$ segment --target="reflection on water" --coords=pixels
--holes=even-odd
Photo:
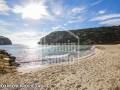
[[[2,46],[1,44],[0,49],[4,49],[6,50],[13,55],[17,57],[16,61],[21,64],[21,68],[23,66],[36,66],[36,67],[40,65],[46,64],[50,64],[63,62],[71,60],[72,58],[76,58],[86,55],[90,53],[91,46],[86,46],[70,45],[37,45],[33,47],[32,45],[32,47],[23,45],[8,45]]]

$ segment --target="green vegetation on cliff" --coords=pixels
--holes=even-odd
[[[120,43],[120,26],[112,26],[108,27],[104,27],[92,28],[84,29],[72,30],[68,30],[80,38],[79,39],[80,44],[87,44],[85,45],[90,44],[115,44]],[[77,39],[72,35],[66,31],[56,31],[54,32],[53,32],[42,38],[41,39],[39,43],[40,44],[50,44],[63,43],[61,44],[66,43],[76,43],[76,44],[78,43],[78,39]]]

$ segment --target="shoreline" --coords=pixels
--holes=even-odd
[[[115,44],[117,45],[96,45],[96,49],[95,54],[91,56],[88,58],[84,58],[81,60],[77,60],[73,63],[53,65],[50,66],[41,70],[40,69],[34,72],[27,73],[23,74],[18,73],[16,74],[8,74],[0,77],[0,82],[3,83],[26,83],[37,83],[45,86],[46,87],[35,88],[35,90],[119,90],[120,88],[120,44]],[[16,88],[19,90],[23,90],[26,88]],[[9,88],[5,89],[8,90],[11,88]],[[0,89],[3,90],[5,90],[4,89]],[[15,90],[14,88],[13,90]]]
[[[71,63],[72,65],[75,61],[76,63],[78,59],[80,62],[80,60],[88,58],[94,55],[95,55],[96,51],[96,47],[94,46],[93,45],[89,51],[89,54],[88,54],[84,56],[82,56],[78,58],[74,58],[73,61],[68,61],[57,63],[44,65],[39,65],[38,67],[36,66],[37,67],[34,66],[33,68],[29,67],[30,68],[22,67],[18,67],[17,70],[18,72],[23,74],[33,72],[37,72],[35,71],[41,70],[47,68],[51,67],[49,66],[55,66],[53,65],[57,66],[55,65],[61,65],[66,64],[67,66],[68,62],[70,64]]]

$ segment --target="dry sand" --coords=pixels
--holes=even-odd
[[[41,85],[41,87],[37,88],[19,88],[21,87],[15,88],[6,88],[0,89],[1,90],[120,90],[120,45],[96,45],[96,51],[95,55],[91,56],[87,58],[82,59],[71,63],[56,65],[52,65],[47,68],[41,69],[43,70],[38,70],[35,72],[28,73],[24,74],[19,73],[15,74],[9,74],[0,76],[0,83],[4,83],[9,84],[13,83],[14,84],[25,84],[35,83]]]

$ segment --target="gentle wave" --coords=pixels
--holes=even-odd
[[[42,65],[44,64],[48,64],[59,63],[67,61],[71,59],[71,58],[84,56],[89,54],[92,48],[91,46],[87,46],[85,45],[81,46],[81,44],[78,48],[78,45],[42,45],[44,46],[40,45],[39,45],[35,47],[31,47],[23,45],[8,45],[2,46],[1,44],[0,49],[4,49],[6,50],[17,58],[16,61],[22,65],[20,66],[30,65],[34,66],[42,64]]]

